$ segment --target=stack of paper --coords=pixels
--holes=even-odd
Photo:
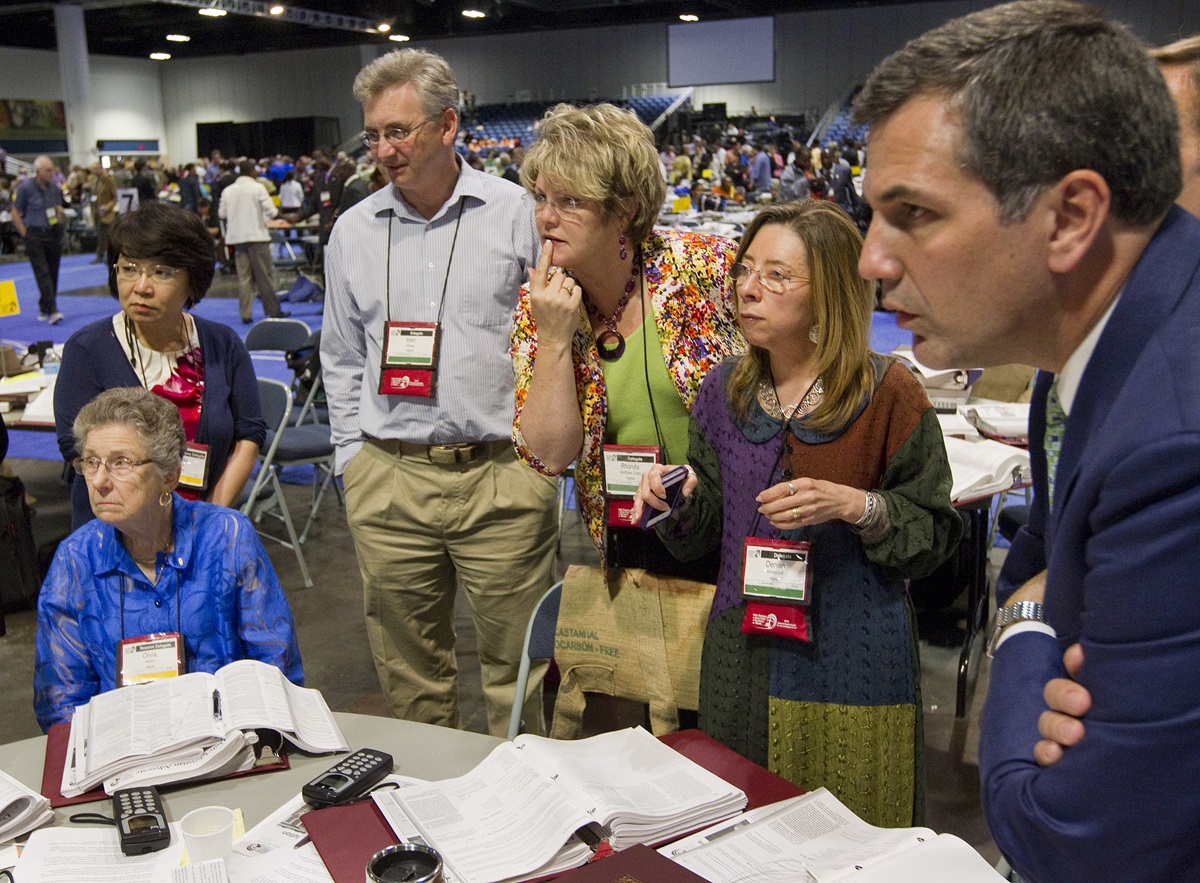
[[[986,435],[1011,442],[1028,442],[1029,409],[1029,403],[998,403],[996,404],[974,404],[960,407],[959,413],[981,432]]]
[[[50,821],[54,817],[50,807],[49,800],[0,771],[0,843],[14,839]]]
[[[965,404],[970,393],[971,386],[981,373],[980,369],[953,368],[949,369],[935,369],[924,365],[915,357],[911,346],[904,345],[893,350],[891,355],[907,364],[924,387],[935,410],[941,413],[952,413],[960,406]]]
[[[278,668],[255,660],[241,660],[224,666],[214,674],[200,672],[103,693],[74,710],[61,789],[65,797],[85,793],[103,781],[108,794],[125,787],[218,777],[253,766],[254,729],[273,729],[303,750],[319,753],[348,750],[348,745],[319,691],[291,685]]]
[[[746,794],[667,746],[640,728],[612,732],[579,741],[560,741],[525,735],[498,747],[466,776],[372,795],[397,835],[404,840],[419,839],[440,851],[448,868],[447,878],[462,883],[494,883],[537,878],[583,864],[592,852],[575,832],[601,825],[613,849],[667,840],[737,813],[746,805]]]
[[[1030,458],[1027,450],[986,439],[972,441],[946,436],[944,440],[952,476],[951,500],[955,503],[983,497],[1009,489],[1015,484],[1027,482],[1030,477]]]

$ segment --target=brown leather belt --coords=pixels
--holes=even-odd
[[[501,440],[443,445],[425,445],[408,443],[393,439],[378,439],[370,438],[369,442],[391,454],[425,459],[437,466],[453,466],[466,464],[478,460],[488,458],[504,450],[512,451],[512,443],[508,440]]]

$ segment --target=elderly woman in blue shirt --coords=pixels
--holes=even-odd
[[[172,404],[139,386],[104,391],[80,411],[73,426],[79,456],[73,466],[85,481],[96,519],[79,528],[60,544],[39,597],[34,686],[35,715],[43,729],[71,718],[74,709],[96,694],[119,686],[118,661],[121,643],[127,639],[173,632],[181,637],[182,672],[213,671],[232,661],[250,657],[276,666],[294,683],[303,684],[303,671],[290,609],[260,540],[247,518],[233,509],[186,500],[173,492],[179,480],[186,443],[179,411]]]

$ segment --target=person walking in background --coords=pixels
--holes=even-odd
[[[253,322],[253,305],[256,289],[268,317],[281,318],[291,314],[281,310],[275,290],[268,221],[276,217],[278,211],[266,190],[257,180],[254,161],[244,159],[238,165],[239,177],[222,191],[218,215],[226,223],[225,244],[233,247],[239,286],[239,313],[243,324]]]
[[[94,212],[97,236],[97,251],[93,263],[101,263],[106,259],[110,235],[113,227],[119,216],[117,209],[118,205],[116,183],[99,162],[92,165],[93,179]]]
[[[58,324],[65,317],[58,311],[56,301],[65,219],[63,214],[64,202],[61,187],[54,182],[55,166],[48,156],[37,156],[33,164],[34,175],[17,186],[12,208],[13,221],[18,234],[24,238],[26,251],[39,291],[38,321]]]

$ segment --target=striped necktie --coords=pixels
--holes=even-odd
[[[1053,510],[1055,479],[1068,416],[1062,407],[1057,391],[1057,380],[1049,388],[1046,404],[1046,426],[1044,444],[1047,466],[1048,509]]]

